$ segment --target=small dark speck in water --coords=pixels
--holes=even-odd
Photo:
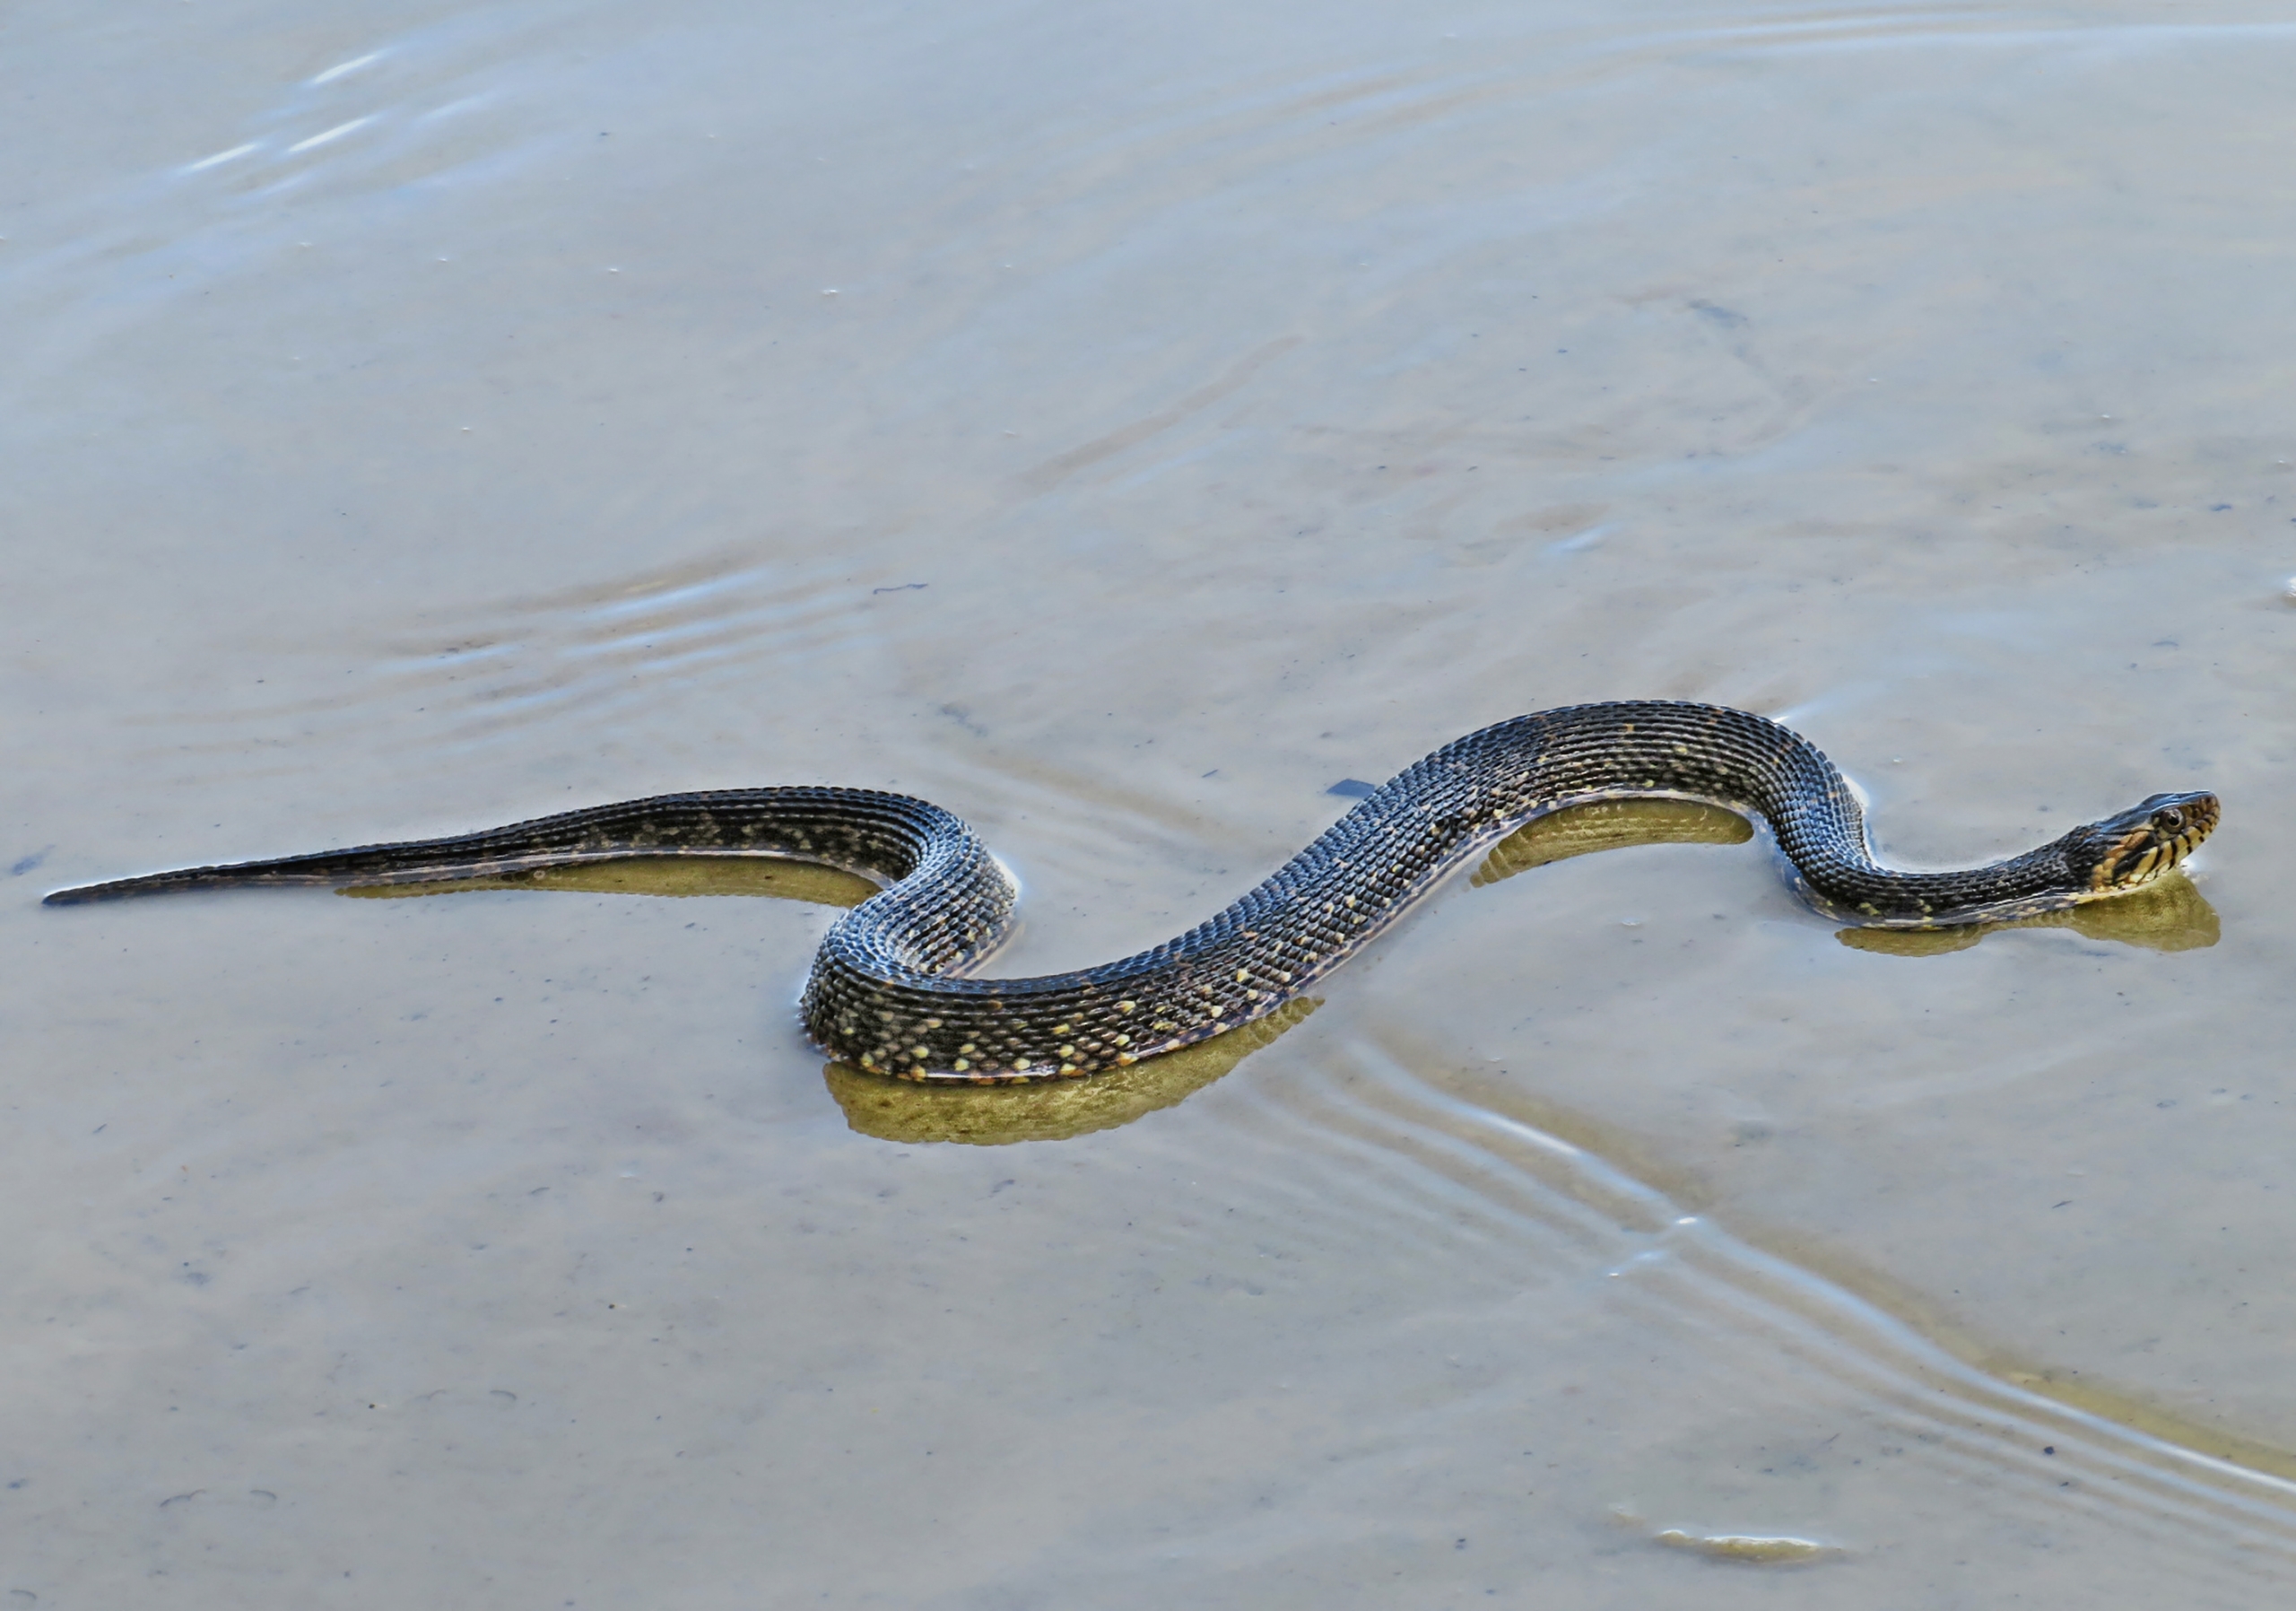
[[[1349,778],[1341,779],[1331,786],[1325,791],[1327,795],[1345,798],[1365,798],[1377,792],[1377,785],[1359,779]]]
[[[11,865],[10,870],[11,875],[21,876],[33,870],[44,863],[49,852],[46,849],[22,858]]]
[[[2223,512],[2231,510],[2233,506],[2228,503],[2221,503],[2211,506],[2211,512]]]
[[[887,587],[875,588],[872,589],[873,596],[876,595],[912,590],[922,590],[929,587],[927,583],[910,583]]]

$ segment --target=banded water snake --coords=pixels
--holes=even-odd
[[[1500,722],[1443,746],[1365,797],[1319,838],[1223,911],[1164,945],[1096,968],[1022,980],[970,976],[1005,931],[1017,895],[1012,878],[961,819],[922,799],[865,789],[793,787],[668,795],[560,814],[479,833],[157,874],[55,892],[49,904],[233,884],[382,884],[483,876],[637,855],[765,856],[813,861],[860,874],[883,888],[835,923],[819,951],[801,1003],[805,1029],[824,1049],[865,1069],[903,1077],[994,1083],[1087,1075],[1193,1043],[1265,1015],[1302,993],[1358,950],[1448,872],[1531,817],[1597,799],[1659,795],[1711,800],[1764,818],[1807,898],[1851,924],[1925,929],[2030,916],[2140,886],[2181,861],[2216,825],[2220,805],[2209,792],[2165,793],[2005,861],[1966,871],[1909,873],[1883,868],[1870,856],[1861,809],[1842,776],[1816,747],[1779,723],[1728,708],[1669,701],[1619,701],[1547,710]]]

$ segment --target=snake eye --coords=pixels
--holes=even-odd
[[[2170,807],[2155,814],[2152,820],[2153,827],[2166,831],[2174,832],[2181,829],[2185,823],[2185,814],[2181,808]]]

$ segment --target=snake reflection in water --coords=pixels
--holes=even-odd
[[[1186,934],[1134,956],[1088,970],[1012,980],[967,976],[1004,935],[1017,896],[1012,878],[961,820],[925,800],[865,789],[791,787],[670,795],[561,814],[478,833],[168,872],[55,892],[48,904],[230,885],[380,885],[481,877],[637,856],[770,857],[817,863],[865,877],[882,891],[844,914],[823,939],[802,999],[805,1030],[822,1049],[867,1071],[914,1079],[1006,1083],[1090,1075],[1198,1042],[1277,1012],[1363,946],[1452,869],[1533,817],[1586,802],[1655,796],[1709,801],[1762,816],[1807,898],[1827,913],[1857,926],[1924,930],[2028,918],[2143,886],[2187,857],[2217,823],[2219,801],[2209,792],[2162,794],[2023,854],[1979,869],[1924,873],[1894,872],[1873,860],[1860,808],[1842,776],[1814,745],[1779,724],[1729,708],[1672,701],[1616,701],[1547,710],[1500,722],[1448,745],[1397,775],[1237,902]]]

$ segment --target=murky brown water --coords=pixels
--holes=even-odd
[[[0,383],[10,558],[9,1360],[0,1589],[25,1606],[1900,1606],[2274,1604],[2296,1574],[2296,1027],[2288,654],[2296,639],[2296,191],[2288,177],[2296,30],[2265,6],[846,6],[584,4],[305,8],[202,3],[126,13],[34,4],[0,23]],[[371,901],[270,893],[39,910],[44,889],[150,868],[460,830],[662,789],[822,780],[915,791],[972,819],[1028,885],[1013,972],[1099,962],[1169,936],[1245,890],[1345,807],[1327,793],[1518,710],[1620,695],[1710,699],[1782,717],[1823,745],[1867,792],[1883,849],[1908,866],[1988,859],[2164,788],[2216,788],[2227,814],[2193,876],[2148,908],[1917,955],[1847,943],[1794,899],[1760,842],[1646,845],[1452,887],[1247,1059],[1041,1110],[943,1105],[822,1072],[789,1012],[827,907],[588,890]]]

